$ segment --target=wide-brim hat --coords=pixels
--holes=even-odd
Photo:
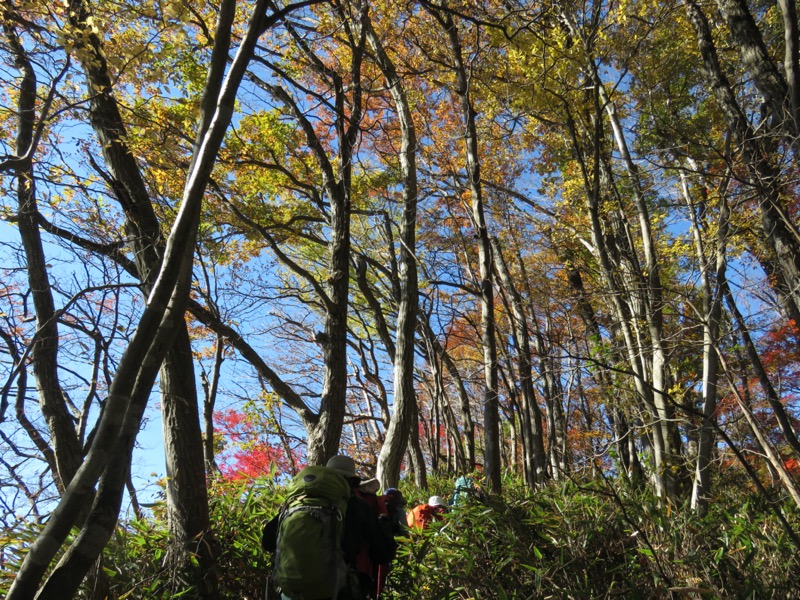
[[[335,471],[347,479],[360,478],[356,472],[355,462],[351,457],[344,455],[335,455],[326,462],[326,467]]]
[[[359,487],[359,489],[366,493],[371,494],[376,494],[380,488],[380,483],[377,478],[373,478],[362,482]]]

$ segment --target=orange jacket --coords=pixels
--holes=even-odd
[[[442,506],[433,506],[426,503],[417,506],[410,511],[407,515],[407,523],[410,528],[419,530],[424,528],[435,519],[442,520],[445,512],[446,514],[446,507]]]

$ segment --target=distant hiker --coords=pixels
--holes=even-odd
[[[435,495],[430,497],[427,503],[420,504],[411,510],[407,516],[407,524],[409,528],[416,530],[421,530],[426,528],[429,524],[435,520],[440,521],[448,511],[448,507],[441,497]]]
[[[472,476],[468,475],[462,475],[456,479],[453,494],[450,502],[451,506],[457,506],[465,504],[471,499],[476,499],[481,502],[485,503],[487,499],[485,491],[477,484]]]

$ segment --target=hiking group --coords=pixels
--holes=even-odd
[[[418,531],[427,528],[433,521],[442,521],[449,511],[462,505],[471,499],[475,499],[481,502],[486,503],[486,495],[484,491],[471,476],[463,475],[456,479],[454,493],[448,505],[443,498],[437,495],[431,496],[427,502],[418,505],[408,512],[406,519],[406,525],[412,530]]]
[[[262,542],[263,548],[273,554],[273,580],[282,600],[375,600],[380,596],[397,549],[396,536],[406,535],[409,530],[421,531],[434,521],[443,519],[449,508],[440,496],[432,496],[427,503],[420,504],[406,514],[404,497],[399,490],[392,487],[379,496],[379,483],[376,478],[362,482],[352,457],[336,454],[324,466],[306,466],[294,477],[286,488],[286,499],[279,512],[263,527]],[[457,480],[452,502],[456,505],[463,503],[468,495],[480,497],[484,494],[470,477],[462,477]]]

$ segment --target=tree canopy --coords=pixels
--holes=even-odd
[[[143,516],[132,471],[137,436],[154,407],[161,416],[166,466],[163,484],[170,569],[202,598],[220,597],[212,567],[219,551],[209,511],[209,488],[216,481],[286,475],[345,451],[386,489],[408,481],[425,490],[430,476],[481,471],[492,494],[503,495],[503,473],[515,473],[531,494],[555,482],[593,478],[653,494],[666,512],[679,505],[702,517],[732,470],[766,497],[790,540],[799,544],[797,526],[782,515],[780,502],[800,508],[798,341],[800,337],[800,230],[798,226],[798,146],[800,138],[800,38],[795,1],[546,2],[339,0],[181,2],[177,0],[14,0],[1,8],[0,187],[2,193],[0,313],[0,518],[7,528],[19,520],[47,522],[15,575],[8,600],[73,595],[111,537],[124,501]]]

